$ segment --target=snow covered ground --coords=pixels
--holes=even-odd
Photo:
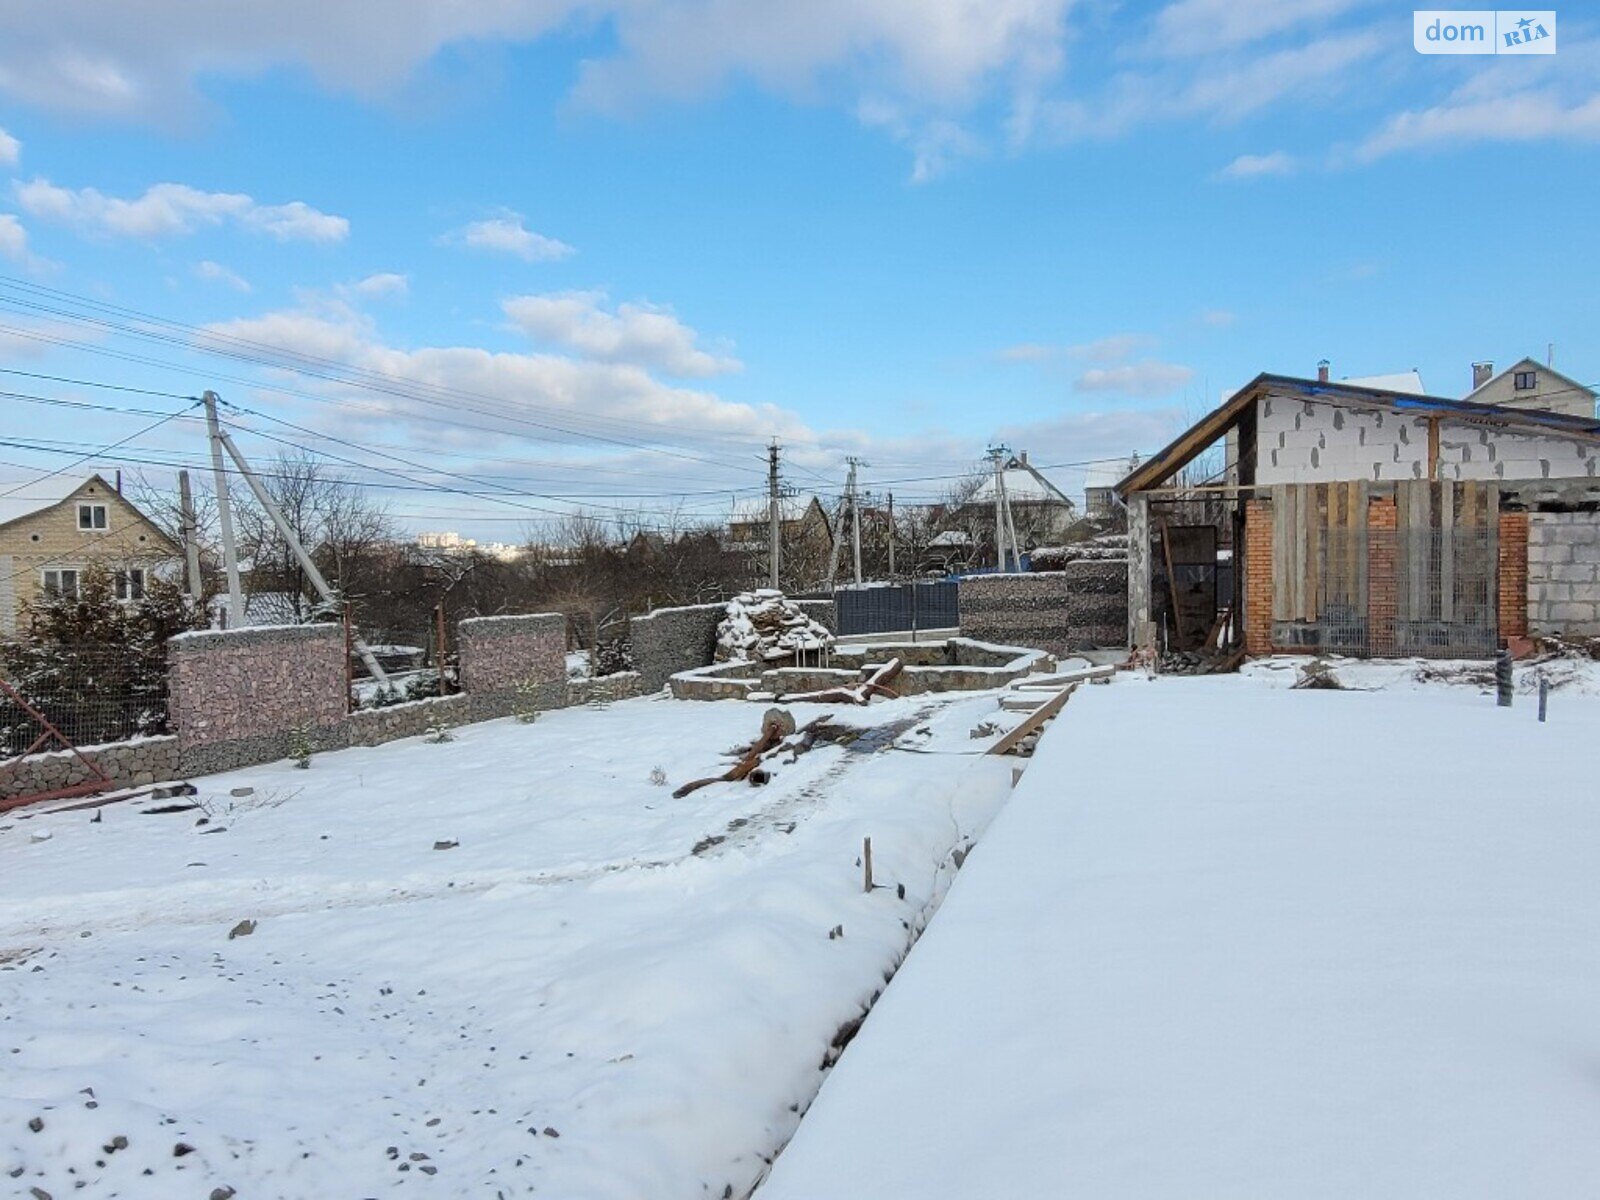
[[[726,768],[725,749],[756,736],[761,707],[645,699],[465,727],[446,745],[415,740],[318,756],[308,771],[281,763],[200,781],[204,812],[145,813],[172,801],[0,819],[0,1194],[100,1197],[350,1198],[394,1194],[425,1197],[700,1198],[745,1196],[815,1093],[836,1032],[859,1017],[952,877],[952,851],[971,842],[1010,791],[1011,762],[982,757],[967,730],[998,713],[993,693],[890,701],[838,716],[874,728],[852,747],[820,746],[760,787],[720,783],[674,801],[673,786]],[[864,895],[858,858],[863,836],[872,836],[879,889]],[[825,710],[794,705],[801,722]]]
[[[1474,686],[1411,687],[1415,676],[1380,664],[1347,672],[1358,686],[1411,682],[1388,692],[1282,691],[1263,681],[1293,682],[1293,662],[1237,679],[1126,680],[1074,696],[932,923],[836,1068],[756,1200],[1021,1198],[1404,1197],[1561,1198],[1594,1195],[1600,1171],[1600,802],[1591,747],[1600,707],[1579,685],[1555,693],[1546,725],[1526,698],[1501,711]]]

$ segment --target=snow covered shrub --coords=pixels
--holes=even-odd
[[[297,768],[306,769],[310,767],[314,748],[311,736],[311,729],[308,723],[299,723],[290,728],[288,734],[288,756]]]
[[[48,714],[64,735],[79,746],[167,732],[167,640],[175,634],[206,627],[205,609],[193,603],[180,586],[149,575],[138,599],[117,600],[118,579],[105,569],[90,567],[81,574],[77,596],[41,594],[22,611],[14,640],[0,642],[0,673]],[[0,704],[0,758],[15,737],[25,739],[13,751],[21,751],[37,732],[31,719],[8,703]]]
[[[434,744],[441,744],[454,741],[455,737],[450,723],[440,716],[436,715],[430,718],[427,727],[428,732],[425,741]]]
[[[651,784],[657,786],[665,786],[668,781],[667,775],[663,768],[658,765],[652,768],[649,777]]]
[[[540,684],[535,680],[530,678],[519,683],[516,688],[513,704],[513,713],[518,722],[526,724],[534,723],[538,719],[540,711],[539,703],[540,697],[539,692]]]
[[[633,650],[630,638],[624,635],[605,642],[598,643],[595,649],[593,661],[594,668],[593,673],[596,677],[626,672],[634,670]]]

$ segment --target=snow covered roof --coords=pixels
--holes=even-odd
[[[769,499],[763,496],[753,500],[736,502],[727,520],[730,525],[765,522],[769,520]],[[789,521],[801,519],[809,508],[815,497],[809,494],[779,497],[780,520]]]
[[[929,548],[964,547],[971,545],[972,538],[965,532],[960,530],[946,530],[933,537],[928,543]]]
[[[1013,458],[1002,473],[1006,495],[1012,503],[1055,503],[1068,505],[1072,503],[1064,493],[1023,459]],[[969,500],[969,504],[993,504],[995,500],[995,477],[991,472],[985,476],[982,484]]]
[[[64,501],[81,488],[98,479],[98,475],[81,476],[73,475],[57,475],[46,479],[0,485],[0,526],[49,509]]]
[[[1418,371],[1414,368],[1408,371],[1360,377],[1350,377],[1340,380],[1344,384],[1398,393],[1423,396],[1428,394]]]
[[[1095,463],[1087,469],[1084,484],[1085,490],[1098,489],[1109,489],[1137,467],[1140,458],[1136,453],[1127,458]]]
[[[304,614],[312,609],[308,601],[297,606],[295,594],[285,591],[264,591],[246,595],[244,626],[253,628],[291,626],[305,623]],[[211,608],[216,620],[229,611],[229,596],[220,592],[211,602]]]

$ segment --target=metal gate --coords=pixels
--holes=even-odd
[[[957,582],[952,579],[899,584],[874,584],[838,589],[833,593],[839,635],[875,634],[959,627],[960,620]]]

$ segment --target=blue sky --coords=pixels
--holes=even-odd
[[[71,345],[0,332],[0,367],[184,394],[212,385],[230,401],[345,442],[297,440],[377,469],[343,468],[374,483],[394,482],[398,457],[453,472],[450,485],[523,500],[391,492],[405,523],[504,538],[579,494],[604,507],[708,516],[760,482],[762,444],[781,435],[794,487],[836,488],[846,453],[865,456],[864,482],[908,501],[933,498],[995,438],[1053,464],[1151,450],[1258,370],[1308,374],[1327,356],[1337,377],[1419,368],[1431,392],[1461,395],[1475,357],[1506,363],[1555,343],[1556,366],[1587,384],[1600,378],[1591,295],[1600,264],[1593,222],[1600,126],[1600,46],[1583,12],[1562,9],[1555,56],[1426,58],[1412,49],[1412,9],[1343,0],[1183,0],[1155,6],[1042,0],[828,0],[805,6],[723,0],[463,0],[460,4],[240,3],[199,14],[177,0],[122,6],[62,0],[0,16],[0,274],[60,293],[50,303],[80,315],[79,297],[405,380],[386,391],[219,359],[187,334],[161,347],[19,303],[45,294],[0,287],[0,326]],[[151,418],[0,399],[7,437],[95,448],[135,432]],[[200,462],[204,443],[179,420],[121,447],[122,457]],[[14,391],[164,412],[177,403],[9,375]],[[66,456],[9,447],[1,473],[57,468]],[[251,430],[286,432],[262,416],[237,417],[253,454],[278,448]],[[1076,466],[1052,472],[1069,491],[1082,484]]]

